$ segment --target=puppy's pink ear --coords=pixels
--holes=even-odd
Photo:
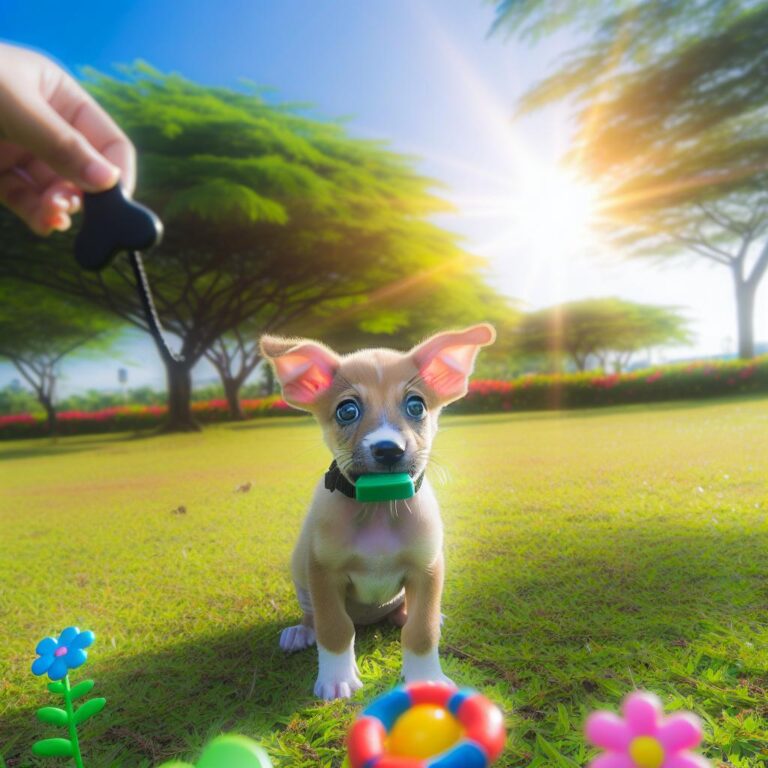
[[[423,342],[412,350],[411,355],[414,360],[422,378],[444,404],[460,398],[466,394],[468,386],[468,380],[473,370],[476,357],[480,347],[492,344],[496,336],[495,329],[490,324],[480,324],[461,331],[439,333]]]
[[[301,408],[312,404],[331,384],[339,365],[339,358],[331,349],[317,342],[301,339],[292,339],[269,336],[263,336],[260,341],[260,347],[263,355],[271,361],[280,384],[286,401]]]

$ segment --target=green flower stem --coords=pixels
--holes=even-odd
[[[76,726],[74,722],[74,711],[72,699],[70,693],[71,689],[68,674],[63,679],[65,707],[68,718],[68,725],[69,735],[73,748],[73,758],[77,768],[84,768],[84,766],[80,750]]]

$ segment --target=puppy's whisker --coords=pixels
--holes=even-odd
[[[353,451],[339,451],[336,455],[337,464],[342,471],[345,472],[353,467],[354,463]]]
[[[438,480],[441,485],[445,485],[449,484],[450,480],[450,475],[448,471],[441,467],[436,467],[436,473]]]
[[[451,470],[433,457],[429,457],[427,464],[428,468],[434,469],[437,476],[441,483],[445,484],[449,481],[451,474]]]
[[[417,464],[424,462],[424,470],[430,469],[434,469],[441,483],[446,483],[450,475],[449,469],[438,459],[427,450],[417,452],[414,456],[414,459]]]

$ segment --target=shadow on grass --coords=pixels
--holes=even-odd
[[[763,688],[768,682],[768,665],[749,656],[756,633],[763,633],[768,617],[765,589],[768,578],[768,531],[719,526],[714,520],[710,529],[667,527],[661,515],[650,530],[646,526],[617,531],[606,514],[576,520],[560,542],[532,539],[516,530],[465,544],[450,558],[446,578],[450,596],[449,619],[444,634],[448,652],[488,673],[488,681],[507,682],[509,692],[516,688],[529,689],[532,708],[542,717],[559,703],[574,704],[597,690],[614,700],[617,683],[624,693],[636,686],[658,689],[679,684],[716,713],[727,697],[708,682],[721,676],[739,691],[743,676]]]
[[[105,433],[87,437],[77,436],[44,437],[29,439],[25,438],[23,446],[6,447],[16,441],[0,441],[0,461],[14,459],[35,458],[53,455],[64,455],[94,450],[98,448],[152,436],[148,433],[136,432],[132,433]]]
[[[298,709],[313,705],[312,688],[316,672],[316,654],[313,650],[288,656],[279,650],[278,637],[284,623],[271,622],[206,636],[184,637],[160,649],[125,658],[116,657],[73,674],[73,682],[92,675],[96,682],[95,695],[107,697],[108,703],[104,713],[90,721],[84,729],[84,750],[90,755],[89,766],[156,765],[174,756],[195,757],[204,743],[221,731],[234,731],[258,738],[291,719]],[[31,744],[37,739],[54,735],[55,728],[35,723],[34,709],[7,708],[0,729],[0,743],[9,768],[46,764],[30,757]],[[40,706],[56,703],[41,683]]]
[[[4,461],[31,458],[37,458],[56,455],[56,456],[74,454],[92,450],[92,446],[80,445],[67,446],[52,444],[42,445],[37,445],[21,447],[4,450],[0,447],[0,462]]]
[[[273,422],[269,426],[278,426],[275,421],[281,426],[285,426],[289,419],[263,419],[259,425],[255,422],[223,422],[215,424],[204,425],[200,431],[172,432],[165,431],[161,426],[124,432],[105,432],[87,436],[83,435],[61,435],[57,437],[43,436],[32,438],[23,438],[23,444],[19,446],[16,440],[0,440],[0,461],[13,459],[36,458],[44,456],[73,454],[124,443],[132,443],[166,437],[173,435],[199,435],[207,429],[223,428],[228,429],[256,428],[267,421]],[[307,424],[307,419],[299,419],[302,423]]]
[[[294,427],[303,427],[314,424],[314,419],[310,416],[288,416],[284,417],[272,417],[260,419],[253,419],[244,421],[224,422],[219,425],[233,431],[254,430],[254,429],[269,430],[277,428]]]
[[[764,689],[768,683],[765,665],[745,656],[753,626],[765,626],[768,532],[713,526],[709,529],[668,526],[660,517],[654,528],[636,526],[617,531],[611,515],[597,514],[588,519],[562,519],[568,533],[546,542],[516,528],[468,537],[449,557],[443,655],[453,656],[451,673],[458,683],[492,688],[515,703],[514,728],[522,750],[543,727],[547,736],[561,704],[577,714],[607,701],[615,705],[623,694],[635,687],[691,696],[697,710],[717,719],[755,705],[749,686]],[[88,670],[98,682],[95,694],[107,696],[108,708],[83,731],[92,766],[152,766],[176,756],[194,759],[205,742],[221,731],[241,732],[258,740],[278,729],[299,740],[291,725],[324,705],[311,696],[317,661],[314,650],[285,657],[277,645],[283,620],[175,639],[160,649],[121,659],[118,654]],[[28,757],[32,741],[51,734],[48,726],[35,725],[33,709],[6,709],[0,734],[10,768],[46,765]],[[362,659],[377,646],[377,631],[386,643],[398,637],[396,628],[380,625],[359,631],[357,648]],[[41,684],[40,706],[50,704]]]

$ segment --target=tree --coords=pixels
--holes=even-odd
[[[754,298],[768,267],[768,84],[768,2],[685,0],[675,3],[572,3],[555,11],[544,3],[507,0],[499,4],[496,28],[536,37],[569,24],[590,38],[571,52],[556,71],[538,84],[523,98],[524,109],[534,109],[563,98],[576,104],[577,135],[572,156],[588,174],[601,180],[605,192],[604,219],[614,241],[634,256],[665,258],[689,254],[729,268],[736,301],[740,357],[754,356]]]
[[[224,352],[246,322],[250,333],[282,327],[324,302],[363,296],[384,285],[449,262],[464,260],[466,271],[471,264],[452,237],[426,220],[447,206],[430,192],[431,182],[413,171],[409,160],[386,150],[379,143],[349,138],[341,126],[308,119],[295,108],[267,103],[255,90],[244,92],[200,86],[175,76],[164,76],[142,65],[125,70],[120,80],[93,73],[89,88],[134,140],[140,157],[139,198],[159,213],[167,226],[163,244],[147,258],[147,268],[163,324],[179,339],[180,362],[173,359],[158,345],[168,372],[169,428],[188,429],[196,427],[190,411],[191,368],[206,353],[225,364]],[[127,262],[120,258],[100,275],[79,271],[68,254],[71,243],[67,238],[35,245],[17,235],[15,248],[25,256],[2,263],[5,273],[50,286],[110,310],[126,322],[147,330]]]
[[[102,349],[114,340],[114,335],[109,333],[115,326],[114,321],[103,314],[62,299],[51,291],[12,281],[5,281],[0,286],[0,356],[8,359],[33,390],[38,401],[46,413],[48,432],[55,434],[57,426],[55,391],[61,361],[73,352],[97,348]]]
[[[309,327],[335,349],[341,352],[350,352],[363,347],[390,347],[407,349],[439,330],[486,322],[511,330],[520,315],[513,302],[487,285],[479,274],[468,273],[463,259],[453,264],[442,264],[438,270],[410,276],[395,284],[389,284],[367,296],[318,307],[311,317],[302,322]],[[301,333],[303,329],[295,326],[288,329],[289,333]],[[483,264],[478,258],[475,265]],[[503,338],[492,345],[504,342]],[[510,336],[501,332],[502,337]]]
[[[423,270],[382,286],[370,293],[320,303],[295,316],[291,321],[267,330],[290,336],[319,338],[343,353],[366,347],[390,347],[407,349],[438,330],[464,326],[483,321],[492,322],[500,332],[498,341],[491,349],[496,362],[508,367],[510,330],[514,326],[519,314],[508,299],[500,295],[483,281],[478,271],[484,262],[459,253],[452,261],[445,261],[430,270]],[[238,394],[243,383],[261,362],[258,346],[258,335],[265,330],[258,322],[248,322],[227,336],[219,338],[206,354],[220,375],[232,418],[244,418]],[[271,391],[272,366],[265,366],[267,389]]]
[[[261,357],[258,346],[259,332],[247,323],[216,339],[204,354],[215,368],[221,379],[231,418],[238,420],[246,418],[240,402],[239,391],[247,379],[256,369],[261,361]]]
[[[634,353],[662,346],[687,343],[689,339],[685,320],[672,308],[634,303],[615,298],[603,298],[569,302],[525,315],[517,329],[518,352],[524,355],[549,357],[559,368],[564,357],[568,357],[577,370],[584,371],[591,360],[596,360],[605,371],[611,366],[617,373],[625,368]]]
[[[286,335],[315,336],[341,352],[350,352],[363,347],[381,347],[408,349],[439,330],[456,329],[481,322],[489,322],[497,328],[497,340],[484,353],[484,367],[509,372],[513,333],[521,315],[514,301],[500,294],[485,282],[480,271],[485,262],[477,258],[473,261],[476,271],[468,272],[464,257],[452,262],[445,262],[434,269],[409,276],[395,283],[391,283],[364,297],[357,297],[320,306],[308,316],[279,331]]]

